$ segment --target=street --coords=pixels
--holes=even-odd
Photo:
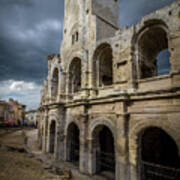
[[[0,129],[0,180],[49,180],[47,179],[56,180],[61,178],[58,175],[51,173],[46,168],[43,163],[35,159],[29,154],[24,150],[24,142],[26,141],[25,137],[25,133],[32,131],[31,129],[22,130],[18,129]]]

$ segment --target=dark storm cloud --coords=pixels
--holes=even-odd
[[[138,21],[140,21],[143,16],[152,12],[163,7],[164,6],[177,0],[120,0],[119,3],[119,23],[120,27],[125,26],[130,26],[134,24],[138,23]]]
[[[59,49],[62,38],[63,15],[64,13],[64,1],[62,0],[0,0],[0,61],[0,80],[6,80],[10,79],[21,80],[21,79],[31,81],[41,82],[46,77],[47,73],[47,63],[45,59],[46,55],[53,53],[59,53]],[[120,27],[127,25],[131,25],[138,22],[141,18],[143,16],[173,1],[174,0],[153,0],[149,1],[145,0],[119,0],[119,21]]]
[[[61,33],[63,21],[63,12],[64,6],[62,2],[63,1],[55,0],[0,0],[0,66],[0,81],[11,79],[17,80],[34,81],[39,83],[43,81],[47,75],[47,62],[45,59],[46,56],[51,53],[59,53],[60,43],[62,37]]]

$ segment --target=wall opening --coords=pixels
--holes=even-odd
[[[81,59],[77,58],[74,58],[71,63],[70,65],[69,72],[69,93],[71,93],[72,94],[77,92],[80,91],[81,87]]]
[[[95,86],[99,86],[101,87],[108,86],[113,84],[113,62],[112,49],[110,45],[108,44],[102,44],[96,49],[94,57],[94,67],[93,65],[94,71],[93,69],[94,75],[94,82]]]
[[[168,74],[169,74],[170,70],[170,64],[168,48],[168,41],[167,34],[163,27],[156,25],[152,25],[154,26],[149,27],[142,32],[139,36],[138,43],[138,67],[139,65],[138,74],[138,78],[141,79],[148,78],[161,75]]]
[[[55,149],[55,143],[56,129],[56,122],[54,121],[52,121],[50,127],[50,137],[49,142],[50,140],[50,145],[49,152],[53,154]]]
[[[69,125],[68,129],[67,144],[67,149],[68,153],[67,153],[68,155],[67,160],[78,166],[79,165],[79,161],[80,145],[80,140],[79,138],[80,134],[78,126],[75,124],[73,123]]]
[[[58,85],[59,81],[58,83],[59,79],[59,72],[57,68],[55,68],[53,74],[51,84],[52,82],[51,92],[52,98],[55,98],[53,99],[57,98],[58,94]]]
[[[75,40],[75,35],[73,33],[72,38],[72,46],[74,44]]]
[[[76,43],[79,39],[79,33],[77,32],[75,33],[76,41]]]
[[[112,133],[109,129],[109,128],[103,125],[99,125],[101,126],[96,127],[94,131],[93,132],[93,160],[96,162],[93,162],[93,166],[95,167],[94,172],[94,173],[103,175],[110,179],[114,179],[115,175],[115,153],[114,142],[114,138]]]
[[[166,180],[175,179],[173,180],[179,179],[180,175],[180,168],[179,171],[180,165],[180,159],[178,153],[178,149],[175,142],[174,141],[165,131],[159,128],[153,127],[146,129],[142,134],[140,140],[140,170],[140,174],[141,180],[149,179]]]
[[[157,74],[158,76],[163,75],[169,74],[170,72],[170,60],[169,62],[170,57],[170,53],[168,49],[165,49],[163,50],[158,54],[157,59]]]

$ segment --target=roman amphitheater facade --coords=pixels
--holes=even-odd
[[[116,180],[144,180],[157,179],[170,180],[170,177],[176,180],[180,180],[180,161],[179,157],[180,151],[180,34],[180,1],[175,2],[142,18],[138,24],[131,27],[118,28],[118,0],[65,0],[65,11],[63,41],[61,46],[60,55],[51,55],[47,57],[48,63],[48,76],[43,86],[42,93],[41,105],[39,109],[39,141],[43,152],[52,154],[55,159],[59,161],[67,161],[78,167],[80,172],[91,176],[99,174],[112,177]],[[169,57],[164,59],[169,65],[165,72],[158,72],[162,63],[158,63],[157,55],[163,51],[169,53]]]

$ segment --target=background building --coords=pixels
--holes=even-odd
[[[29,126],[32,126],[37,127],[37,112],[36,114],[37,110],[29,110],[31,111],[27,111],[25,117],[25,124]]]
[[[11,105],[4,101],[0,101],[0,124],[6,124],[11,125],[15,122],[13,120],[14,118],[14,113],[13,113]]]

